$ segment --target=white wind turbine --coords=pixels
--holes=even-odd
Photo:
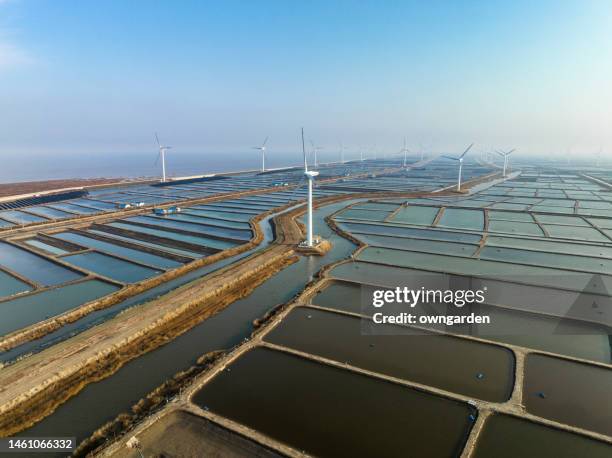
[[[305,246],[312,247],[314,243],[313,236],[313,190],[314,178],[320,174],[316,171],[309,171],[308,168],[306,152],[304,140],[304,131],[302,127],[302,141],[304,165],[304,173],[305,177],[308,181],[307,210],[307,237],[305,242]],[[316,147],[315,149],[315,162],[316,160]]]
[[[345,162],[344,156],[344,152],[346,149],[346,148],[342,141],[340,143],[340,163],[344,164]]]
[[[318,157],[317,155],[318,151],[322,150],[323,148],[324,147],[316,146],[315,145],[312,140],[310,141],[312,148],[312,150],[314,158],[314,168],[318,168],[319,164],[318,161]]]
[[[261,172],[265,172],[265,157],[266,145],[269,138],[267,136],[261,146],[256,146],[251,148],[254,149],[261,151],[262,157],[262,161]]]
[[[463,161],[464,157],[472,147],[473,143],[458,157],[444,155],[443,157],[456,161],[458,161],[459,165],[458,177],[457,186],[457,191],[461,190],[462,168]]]
[[[172,149],[172,147],[171,146],[167,146],[161,145],[160,141],[159,141],[157,133],[155,133],[155,138],[159,149],[159,153],[158,157],[156,161],[161,159],[162,169],[162,177],[161,181],[166,183],[166,175],[165,156],[165,152],[170,149]]]
[[[411,152],[409,150],[407,147],[406,137],[404,137],[404,142],[403,147],[400,151],[400,153],[403,153],[403,167],[406,168],[407,168],[407,154]]]
[[[505,179],[506,175],[507,167],[509,159],[509,155],[516,149],[511,150],[507,152],[497,150],[496,153],[503,157],[504,161],[503,166],[503,176]]]

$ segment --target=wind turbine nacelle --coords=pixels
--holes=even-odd
[[[307,171],[303,173],[309,178],[313,178],[319,175],[319,172],[317,171]]]

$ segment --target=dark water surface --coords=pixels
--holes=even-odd
[[[469,416],[475,414],[468,405],[348,371],[321,364],[295,356],[260,347],[250,351],[241,357],[193,396],[195,403],[216,413],[246,425],[295,448],[317,456],[328,457],[452,457],[460,454],[473,423]]]
[[[575,434],[506,415],[493,415],[486,420],[484,428],[480,435],[472,458],[520,458],[524,457],[545,458],[608,458],[612,456],[612,445]]]
[[[360,318],[304,307],[297,307],[264,340],[366,369],[473,397],[494,402],[503,402],[509,398],[513,387],[514,357],[511,351],[498,346],[476,342],[445,335],[425,334],[407,327],[389,326],[391,335],[363,335]]]

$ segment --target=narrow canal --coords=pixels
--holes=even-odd
[[[252,330],[252,321],[261,316],[276,305],[286,302],[303,289],[304,287],[323,266],[347,257],[355,250],[355,245],[333,232],[324,221],[325,217],[349,203],[340,202],[317,209],[315,216],[316,232],[332,241],[333,249],[323,257],[301,257],[299,261],[280,272],[257,288],[247,297],[232,304],[223,310],[167,344],[128,363],[112,376],[99,382],[90,384],[76,396],[64,403],[52,415],[20,434],[24,436],[76,436],[78,442],[89,436],[92,432],[121,412],[127,410],[140,399],[176,373],[193,365],[198,357],[210,351],[230,348],[249,336]],[[261,223],[266,232],[266,245],[273,238],[268,218]],[[106,310],[106,315],[93,318],[99,322],[117,314],[124,307],[117,310]],[[138,303],[164,293],[159,291],[148,291],[147,298],[139,298]],[[188,275],[190,279],[203,275],[202,269]],[[187,282],[186,278],[181,278],[181,284]],[[214,269],[220,268],[219,264],[215,264]],[[171,289],[167,283],[165,291]],[[96,323],[88,323],[88,327]],[[226,261],[233,262],[235,258]]]

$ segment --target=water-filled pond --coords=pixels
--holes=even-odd
[[[231,364],[227,370],[218,375],[194,396],[194,402],[216,413],[248,426],[295,448],[317,456],[339,457],[374,456],[458,456],[473,423],[469,416],[475,413],[465,404],[431,395],[402,386],[264,348],[258,348],[250,351]]]
[[[119,259],[96,252],[86,252],[65,256],[63,259],[67,262],[111,279],[126,283],[134,283],[154,276],[163,272],[160,270],[149,268]]]
[[[0,265],[5,266],[11,270],[20,274],[27,278],[46,286],[55,285],[78,279],[83,276],[81,274],[50,261],[42,257],[25,250],[4,242],[0,242]]]
[[[57,315],[93,300],[99,298],[116,291],[119,287],[97,280],[87,280],[80,282],[20,297],[0,303],[0,335],[4,335],[53,316]]]
[[[60,255],[68,253],[68,251],[62,249],[52,245],[43,242],[37,239],[30,239],[23,242],[28,245],[44,251],[52,255]]]
[[[9,221],[13,222],[17,224],[27,224],[35,222],[41,222],[48,221],[48,219],[44,217],[34,215],[20,211],[16,210],[10,210],[6,211],[2,211],[0,215],[3,218]]]
[[[202,253],[198,253],[191,251],[168,246],[154,243],[142,240],[136,240],[132,238],[110,233],[93,229],[88,229],[86,232],[114,239],[131,243],[136,245],[140,245],[171,253],[194,258],[199,258],[203,256]]]
[[[0,270],[0,298],[13,295],[19,293],[29,291],[33,289],[33,287],[26,283],[11,275],[4,271]]]
[[[75,215],[60,210],[49,207],[43,206],[34,206],[26,208],[28,211],[42,216],[47,218],[56,219],[60,219],[73,217]]]
[[[431,225],[435,219],[440,210],[440,207],[412,206],[403,207],[394,215],[390,219],[390,221],[401,223],[404,223],[416,225]]]
[[[474,313],[489,316],[492,324],[480,328],[473,326],[435,326],[435,328],[451,333],[473,335],[495,342],[505,343],[605,363],[612,363],[612,348],[610,344],[611,328],[593,323],[526,312],[519,310],[483,304],[476,307],[465,306],[465,313]],[[361,284],[344,281],[335,281],[312,298],[312,303],[319,306],[361,314],[366,309],[361,305],[364,300]],[[507,290],[507,296],[516,298],[516,303],[503,302],[506,307],[525,305],[519,291],[526,289],[524,286],[506,284],[502,289]],[[414,312],[438,314],[444,312],[440,308],[426,307],[421,311],[419,306]],[[402,283],[397,283],[389,271],[386,277],[390,283],[378,283],[389,288]],[[535,303],[539,305],[538,296],[551,296],[545,292],[541,293],[531,290],[526,293],[535,298]],[[555,297],[551,297],[552,302],[562,302]],[[487,282],[489,289],[494,290],[490,282]],[[376,280],[374,275],[370,281]],[[474,283],[474,287],[482,286]]]
[[[297,306],[264,340],[340,362],[347,362],[354,366],[473,397],[494,402],[503,402],[509,398],[513,385],[514,358],[512,352],[501,347],[444,335],[430,334],[406,327],[381,325],[387,331],[381,331],[382,335],[363,335],[361,318]]]
[[[479,437],[473,454],[473,458],[510,458],[527,457],[550,458],[576,458],[580,457],[597,458],[607,458],[612,456],[612,445],[583,436],[511,416],[498,414],[488,418]]]
[[[471,230],[482,231],[484,226],[484,215],[482,211],[478,210],[472,210],[452,208],[446,208],[437,226]]]
[[[235,245],[235,243],[212,239],[202,236],[188,235],[170,231],[166,231],[162,229],[155,229],[127,224],[128,223],[117,222],[108,223],[108,226],[123,229],[142,234],[152,235],[178,241],[217,249],[221,250],[229,248]]]
[[[536,415],[610,436],[612,436],[612,417],[609,410],[612,405],[612,369],[608,367],[599,367],[560,359],[544,355],[532,354],[526,358],[523,398],[527,411]]]
[[[122,221],[128,222],[133,222],[157,226],[165,230],[176,229],[204,235],[214,235],[222,237],[233,238],[244,240],[249,240],[252,235],[250,229],[243,230],[232,228],[225,228],[214,226],[182,221],[178,221],[168,218],[149,216],[137,216],[128,218]]]
[[[63,233],[55,233],[52,237],[74,243],[87,248],[92,248],[139,262],[155,267],[166,269],[176,268],[183,264],[167,258],[142,251],[117,245],[104,241],[88,237],[72,232],[65,232]]]

